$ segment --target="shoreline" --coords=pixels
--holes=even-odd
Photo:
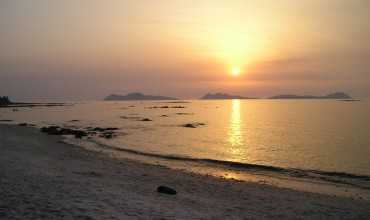
[[[19,218],[33,218],[56,219],[69,218],[78,219],[167,218],[171,219],[210,218],[232,218],[236,219],[251,218],[305,218],[358,219],[370,217],[369,202],[365,200],[318,194],[276,187],[259,183],[218,178],[213,176],[185,172],[156,165],[144,164],[134,160],[112,158],[102,153],[89,151],[80,147],[64,143],[62,137],[45,135],[34,128],[0,124],[0,182],[1,186],[0,197],[0,218],[10,219]],[[167,185],[177,190],[178,194],[174,196],[157,193],[156,188],[161,185]]]
[[[370,189],[369,176],[342,172],[338,172],[315,170],[307,170],[292,168],[286,168],[254,164],[250,164],[228,161],[221,161],[209,159],[194,158],[143,152],[139,150],[134,150],[127,148],[120,148],[102,143],[97,139],[78,139],[71,137],[65,137],[64,142],[70,144],[78,146],[88,150],[106,154],[111,158],[122,159],[128,159],[145,164],[158,165],[183,172],[214,176],[214,177],[239,181],[261,183],[282,188],[295,189],[293,190],[308,192],[358,199],[364,199],[370,201]]]

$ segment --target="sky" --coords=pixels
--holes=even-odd
[[[0,95],[7,95],[16,100],[25,101],[99,100],[112,93],[125,94],[131,92],[139,92],[183,98],[197,98],[208,92],[224,92],[241,95],[260,97],[289,93],[318,95],[338,91],[343,91],[360,98],[370,96],[370,0],[300,0],[154,0],[31,0],[0,0]]]

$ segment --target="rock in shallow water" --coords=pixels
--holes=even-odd
[[[191,128],[196,128],[200,126],[204,126],[206,124],[202,123],[188,123],[183,125],[182,126],[182,127]]]
[[[160,186],[157,188],[157,192],[170,195],[175,195],[177,194],[176,190],[173,189],[169,187],[165,186]]]

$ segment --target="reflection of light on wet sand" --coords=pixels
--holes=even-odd
[[[232,106],[230,122],[229,128],[228,141],[231,145],[231,151],[235,154],[239,154],[240,152],[240,148],[243,144],[243,138],[241,129],[241,125],[240,106],[240,100],[236,99],[235,99],[233,100],[232,101]]]

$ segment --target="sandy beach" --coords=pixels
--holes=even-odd
[[[269,219],[273,218],[286,219],[370,219],[370,201],[340,197],[298,191],[270,186],[262,184],[229,180],[208,176],[183,172],[159,166],[144,164],[135,161],[113,159],[104,154],[88,151],[79,147],[63,143],[61,137],[45,135],[35,128],[23,127],[11,125],[0,125],[0,219]],[[177,195],[158,194],[157,189],[161,184],[176,189]]]

